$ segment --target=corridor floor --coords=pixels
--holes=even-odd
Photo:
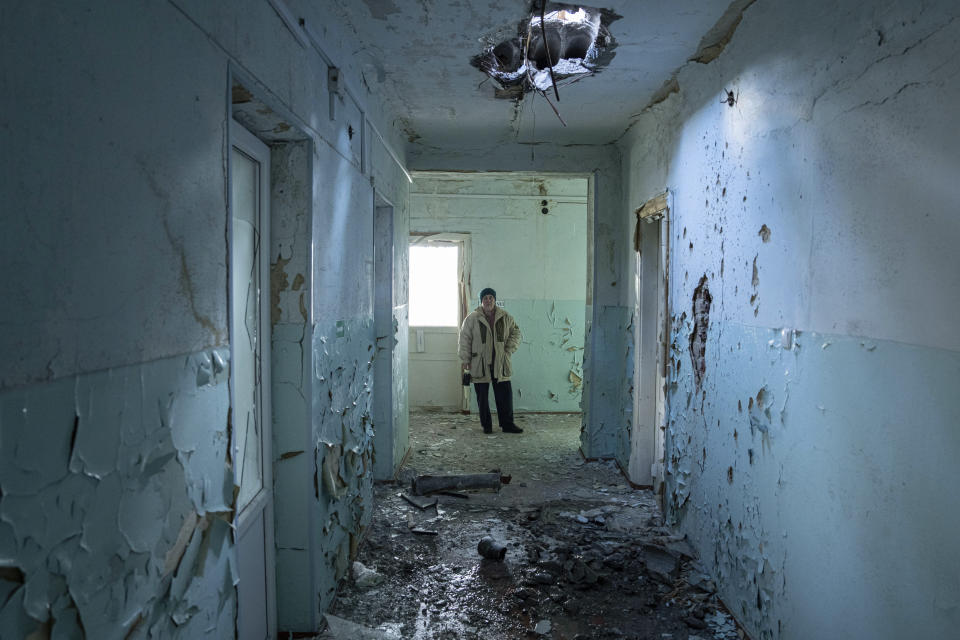
[[[607,462],[585,462],[579,452],[580,414],[529,414],[516,416],[524,434],[482,433],[475,415],[415,413],[410,416],[411,454],[395,483],[377,485],[373,520],[349,577],[341,587],[324,638],[377,638],[426,640],[544,638],[559,640],[617,638],[662,640],[731,639],[743,637],[713,592],[713,582],[700,570],[687,543],[666,529],[652,492],[631,489],[615,466]],[[421,510],[400,496],[412,496],[410,481],[415,475],[477,474],[495,469],[511,479],[499,490],[468,491],[469,498],[438,494],[436,506]],[[508,548],[504,561],[483,559],[478,553],[477,542],[488,534]]]

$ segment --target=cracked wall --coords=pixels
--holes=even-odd
[[[437,175],[417,174],[411,197],[410,230],[417,232],[458,232],[470,234],[472,260],[467,306],[471,310],[477,307],[479,290],[489,285],[495,289],[506,310],[513,315],[524,336],[513,358],[514,408],[520,411],[579,411],[582,391],[586,278],[587,179],[583,178],[513,174],[473,174]]]
[[[959,134],[945,105],[960,99],[960,65],[954,53],[960,25],[954,3],[937,2],[918,7],[892,2],[875,5],[823,3],[802,8],[758,2],[750,7],[723,54],[708,65],[690,64],[677,75],[679,92],[644,112],[624,142],[628,210],[668,186],[673,194],[670,310],[671,321],[665,502],[668,520],[688,535],[716,576],[723,599],[754,638],[948,636],[960,621],[960,557],[950,542],[960,524],[957,499],[940,488],[957,484],[960,445],[953,435],[960,411],[954,388],[960,372],[960,343],[949,325],[960,293],[953,214],[960,200],[951,168],[958,165]],[[699,338],[691,301],[699,284],[708,286],[713,300],[705,335]],[[704,367],[699,385],[690,355],[692,337],[702,349]]]
[[[277,569],[281,594],[280,628],[314,631],[347,555],[353,552],[370,509],[369,366],[371,359],[370,207],[375,189],[405,210],[406,180],[378,136],[355,136],[359,108],[397,146],[396,132],[384,124],[379,103],[348,108],[335,96],[336,113],[331,118],[326,66],[318,53],[300,42],[270,3],[250,1],[231,6],[189,1],[141,5],[6,8],[0,26],[0,46],[11,67],[1,83],[17,101],[4,103],[4,132],[22,155],[1,159],[10,221],[2,238],[2,285],[0,391],[0,633],[8,637],[172,638],[235,637],[237,578],[231,513],[234,497],[230,450],[227,164],[231,73],[309,141],[272,147],[274,225],[270,250],[275,439]],[[317,6],[295,12],[321,31],[326,54],[342,63],[341,78],[356,85],[360,75],[338,29]]]

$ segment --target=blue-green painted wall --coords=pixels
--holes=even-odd
[[[671,191],[670,321],[664,495],[668,521],[689,538],[716,579],[721,597],[754,639],[950,637],[960,626],[960,556],[955,541],[960,525],[960,429],[960,341],[956,327],[960,296],[958,153],[960,134],[954,113],[942,107],[960,101],[960,8],[955,1],[937,0],[925,4],[814,0],[803,5],[757,2],[747,10],[733,40],[713,64],[692,64],[677,75],[680,91],[644,113],[624,141],[628,211],[667,188]],[[700,283],[712,296],[708,314],[695,300]],[[703,327],[701,348],[691,348],[696,323]],[[720,101],[728,90],[739,96],[734,107]]]
[[[515,411],[580,411],[582,391],[587,265],[587,179],[579,178],[510,174],[417,174],[411,193],[410,232],[456,232],[470,235],[470,311],[477,306],[480,289],[493,286],[504,309],[513,315],[524,336],[521,345],[513,357],[514,373],[512,377]]]

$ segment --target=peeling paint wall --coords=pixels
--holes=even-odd
[[[232,476],[228,464],[228,351],[217,350],[62,378],[49,383],[0,392],[0,554],[0,628],[5,636],[22,638],[42,630],[54,637],[232,637],[236,604],[231,535]]]
[[[955,3],[819,2],[802,6],[759,2],[750,7],[724,53],[708,65],[690,64],[677,75],[680,91],[643,113],[624,142],[627,206],[635,208],[667,186],[672,191],[670,316],[672,322],[665,504],[668,519],[688,535],[715,574],[724,600],[754,638],[889,638],[950,636],[960,624],[960,555],[952,541],[960,527],[960,499],[945,488],[958,484],[960,343],[952,327],[960,297],[960,267],[956,255],[960,133],[950,106],[960,99],[960,63],[956,55],[960,13]],[[705,289],[713,299],[706,318]]]
[[[318,551],[313,560],[316,579],[314,597],[319,599],[320,610],[325,610],[332,601],[338,579],[343,578],[370,517],[372,502],[374,425],[372,419],[373,364],[376,353],[373,306],[374,225],[374,199],[369,180],[351,167],[343,157],[321,147],[314,160],[318,176],[336,176],[336,181],[315,183],[313,198],[317,219],[312,230],[314,292],[312,336],[313,364],[311,375],[312,396],[310,460],[312,464],[314,496],[309,520]],[[394,202],[406,203],[406,187],[394,173],[385,196]],[[404,421],[394,430],[395,451],[406,452],[406,426]],[[395,212],[395,225],[406,230],[404,209]],[[405,307],[392,309],[395,316],[405,312]],[[401,353],[394,360],[405,358]]]
[[[271,302],[273,447],[274,507],[277,575],[281,577],[277,584],[277,618],[281,629],[307,629],[312,627],[311,611],[316,607],[312,596],[313,580],[310,572],[312,541],[308,515],[313,497],[310,437],[312,351],[309,310],[312,298],[311,247],[312,212],[312,146],[307,140],[271,146]]]
[[[0,121],[6,144],[23,152],[1,159],[6,217],[0,247],[4,304],[0,309],[0,630],[4,637],[172,638],[235,637],[237,579],[231,521],[234,496],[230,449],[227,162],[231,76],[305,139],[273,146],[272,204],[276,212],[270,249],[274,432],[279,627],[313,632],[369,516],[371,479],[370,366],[372,359],[372,204],[376,188],[406,216],[406,180],[382,141],[368,131],[361,145],[360,108],[397,149],[398,137],[373,104],[353,105],[337,95],[332,119],[325,62],[268,2],[253,0],[228,3],[177,2],[3,7],[0,50],[8,67],[1,79]],[[343,65],[340,77],[357,88],[362,82],[348,40],[317,3],[290,3],[293,14],[312,26],[326,54]],[[396,315],[405,323],[405,290],[402,283]],[[270,140],[276,131],[255,131]],[[395,402],[406,402],[403,385]]]
[[[523,335],[521,345],[513,356],[514,370],[512,381],[516,411],[579,411],[582,390],[586,275],[587,179],[580,178],[514,174],[473,174],[431,175],[417,174],[411,193],[411,232],[469,232],[473,259],[469,276],[473,289],[467,292],[469,310],[478,306],[479,291],[488,285],[496,289],[505,309],[514,316]]]

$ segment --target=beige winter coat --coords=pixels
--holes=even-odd
[[[511,356],[518,348],[521,338],[521,333],[512,316],[499,307],[495,307],[494,328],[490,326],[480,306],[468,315],[461,326],[459,340],[459,356],[462,363],[470,367],[471,378],[473,382],[491,382],[490,363],[493,359],[494,369],[491,376],[499,381],[509,380],[512,374]]]

